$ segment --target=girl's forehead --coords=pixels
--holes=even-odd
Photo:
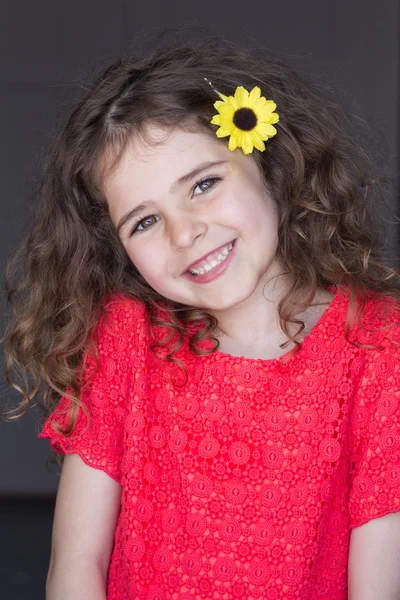
[[[208,153],[224,154],[228,151],[224,144],[211,134],[204,131],[196,130],[191,131],[180,127],[168,129],[153,125],[147,127],[143,135],[137,136],[133,136],[129,141],[126,148],[126,159],[132,163],[150,163],[169,159],[172,163],[174,160],[181,161],[183,156],[192,154],[194,155]]]
[[[117,185],[125,180],[132,180],[132,176],[137,180],[144,179],[153,178],[169,180],[185,174],[186,169],[194,168],[201,163],[222,161],[235,162],[237,159],[220,140],[203,131],[188,131],[182,128],[176,128],[168,130],[153,126],[147,129],[144,135],[132,136],[126,145],[109,175],[104,178],[106,187]]]

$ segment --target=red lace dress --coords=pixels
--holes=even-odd
[[[395,326],[377,334],[356,327],[351,335],[361,343],[380,343],[380,348],[359,348],[346,341],[343,332],[348,304],[345,294],[337,292],[329,308],[306,338],[300,351],[286,362],[238,357],[218,352],[202,357],[191,354],[186,341],[177,355],[188,370],[187,382],[181,369],[152,355],[149,321],[142,304],[116,296],[107,304],[106,314],[96,327],[101,366],[82,396],[91,416],[90,424],[81,410],[74,435],[66,439],[53,432],[51,422],[66,423],[62,410],[70,405],[64,396],[38,437],[48,437],[55,451],[79,454],[88,465],[105,471],[122,485],[121,506],[107,581],[107,600],[314,599],[346,600],[347,596],[347,564],[351,529],[375,518],[400,509],[400,320],[390,301],[369,301],[362,320],[367,328],[376,329],[391,321]],[[87,358],[84,369],[91,369],[93,365]]]

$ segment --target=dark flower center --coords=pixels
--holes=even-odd
[[[256,115],[252,109],[244,107],[235,111],[233,118],[233,122],[235,126],[239,129],[243,130],[248,131],[254,128],[257,124],[257,119]]]

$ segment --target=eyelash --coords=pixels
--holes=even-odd
[[[208,192],[215,187],[216,183],[222,178],[216,177],[207,177],[196,182],[192,189],[192,194],[197,187],[202,184],[212,181],[213,183],[209,188],[200,194],[195,195],[202,195]],[[149,215],[139,219],[134,225],[130,233],[130,237],[136,233],[142,233],[151,228],[151,226],[141,230],[137,229],[138,225],[140,225],[144,221],[155,215]]]

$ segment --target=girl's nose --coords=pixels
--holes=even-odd
[[[204,223],[194,216],[182,215],[176,219],[170,226],[170,232],[171,246],[177,250],[183,248],[191,247],[195,239],[205,232],[206,228]]]

